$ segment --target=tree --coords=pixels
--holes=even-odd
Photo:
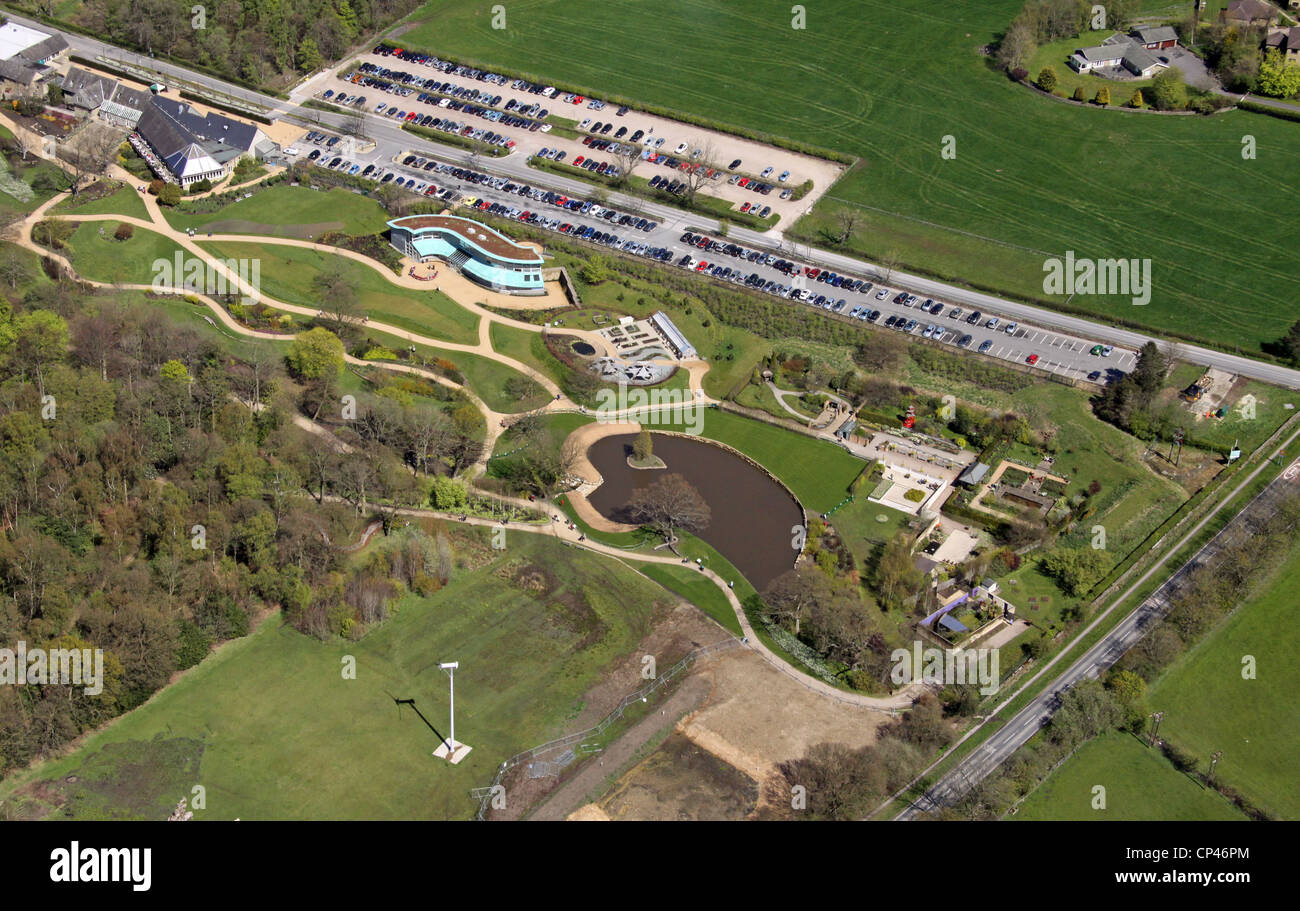
[[[303,38],[299,46],[297,58],[298,66],[303,72],[313,72],[323,64],[323,57],[316,41],[309,36]]]
[[[341,334],[347,326],[354,324],[361,313],[360,302],[356,284],[340,257],[329,257],[324,268],[312,278],[312,289],[318,296],[322,312],[329,318],[336,333]]]
[[[1081,103],[1086,101],[1086,95],[1083,86],[1079,84],[1075,89],[1072,96],[1073,100]]]
[[[1102,106],[1108,106],[1111,102],[1109,88],[1104,85],[1099,87],[1094,98],[1095,103]]]
[[[35,376],[40,397],[45,395],[44,376],[49,366],[62,360],[65,354],[69,337],[67,322],[57,314],[48,310],[39,309],[20,315],[13,323],[15,337],[12,356],[15,364],[24,375],[29,371]]]
[[[999,65],[1008,72],[1024,66],[1032,57],[1037,49],[1034,32],[1025,22],[1018,19],[1012,24],[999,43],[996,59]]]
[[[851,206],[844,206],[837,210],[835,217],[838,229],[837,244],[842,245],[847,244],[851,238],[857,224],[859,214],[856,208]]]
[[[24,259],[15,245],[6,245],[4,252],[0,256],[0,280],[7,284],[11,289],[16,289],[19,284],[27,281],[31,276],[27,263]]]
[[[630,183],[633,172],[644,160],[641,156],[641,149],[636,143],[616,143],[616,147],[611,151],[619,171],[615,183],[620,186],[625,186]]]
[[[1055,579],[1065,593],[1072,596],[1082,596],[1097,582],[1103,578],[1111,566],[1111,558],[1105,551],[1086,546],[1058,547],[1049,552],[1040,564],[1044,573]]]
[[[707,527],[711,519],[711,512],[708,505],[693,485],[679,474],[669,474],[647,487],[637,490],[629,501],[628,510],[639,521],[651,526],[661,533],[667,542],[676,543],[675,530],[698,531]]]
[[[638,434],[633,445],[633,449],[634,459],[639,462],[645,462],[651,458],[653,454],[653,448],[652,437],[650,431],[643,428]]]
[[[1158,110],[1166,111],[1179,110],[1186,107],[1188,98],[1187,88],[1183,80],[1181,72],[1175,67],[1169,67],[1156,76],[1151,87],[1152,104]]]
[[[824,572],[795,568],[787,571],[774,579],[763,592],[763,601],[772,617],[792,625],[794,634],[799,637],[803,622],[814,605],[830,599],[832,584],[830,579]]]
[[[182,193],[181,189],[177,184],[171,183],[164,183],[160,189],[158,195],[159,204],[163,205],[173,207],[179,204],[182,198]]]
[[[440,475],[433,478],[430,494],[430,503],[434,508],[442,510],[451,510],[463,508],[467,503],[467,491],[464,483],[450,477]]]
[[[1086,679],[1067,690],[1061,697],[1061,705],[1047,726],[1047,737],[1054,743],[1071,748],[1122,722],[1123,712],[1114,699],[1104,688],[1099,680]]]
[[[344,364],[344,348],[340,339],[333,333],[321,327],[317,327],[295,336],[286,359],[291,370],[298,376],[304,379],[315,379],[338,375]]]
[[[709,170],[717,170],[715,145],[708,139],[699,149],[699,156],[692,154],[689,160],[690,164],[682,174],[688,204],[694,205],[697,192],[707,183]]]
[[[1140,89],[1135,91],[1130,101],[1130,107],[1137,109],[1143,108],[1145,103],[1143,94]]]
[[[1049,65],[1041,69],[1036,81],[1039,88],[1047,92],[1054,92],[1058,84],[1058,75],[1053,67]]]
[[[127,241],[133,236],[134,230],[133,225],[127,222],[120,222],[114,233],[115,239],[119,241]]]
[[[1300,92],[1300,64],[1289,62],[1279,48],[1271,48],[1265,54],[1260,64],[1256,90],[1262,94],[1282,98],[1289,98]]]
[[[1292,366],[1300,366],[1300,320],[1296,320],[1289,329],[1286,335],[1281,338],[1277,344],[1281,354]],[[4,275],[2,262],[0,262],[0,275]]]

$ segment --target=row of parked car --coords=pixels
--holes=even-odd
[[[512,89],[559,100],[564,103],[579,105],[585,104],[590,110],[599,111],[606,108],[606,102],[574,93],[564,92],[540,83],[532,83],[522,79],[512,79],[503,75],[439,59],[435,56],[405,50],[382,42],[373,49],[375,54],[387,57],[391,56],[413,64],[435,68],[442,72],[497,85],[509,85]],[[618,109],[619,116],[626,114],[628,109],[625,105]]]
[[[550,111],[537,105],[521,105],[511,98],[500,111],[494,108],[502,102],[502,96],[463,87],[434,78],[426,78],[399,70],[393,70],[362,62],[358,68],[363,73],[349,74],[349,79],[404,98],[416,93],[416,103],[431,105],[477,117],[505,126],[537,132],[550,132],[551,125],[544,122]],[[412,121],[422,116],[416,111],[400,109],[381,102],[376,108],[376,114]],[[329,91],[324,96],[328,101]]]

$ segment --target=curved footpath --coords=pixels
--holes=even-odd
[[[52,213],[48,211],[71,194],[65,192],[49,199],[19,223],[19,245],[62,263],[74,275],[78,274],[68,259],[33,242],[31,228],[45,217],[78,222],[93,221],[125,222],[163,235],[221,274],[231,285],[275,309],[313,317],[317,311],[271,298],[246,283],[217,257],[200,247],[193,237],[168,225],[154,197],[141,193],[149,219],[110,214],[78,216],[74,213]],[[732,606],[748,645],[775,667],[816,692],[843,703],[880,711],[894,712],[908,708],[924,687],[914,683],[884,698],[845,692],[790,666],[757,638],[742,605],[729,585],[711,569],[700,567],[700,574],[714,583]],[[453,299],[459,305],[480,316],[478,342],[474,345],[444,342],[379,322],[366,321],[367,327],[427,346],[468,352],[495,360],[536,380],[555,396],[559,392],[555,384],[536,370],[492,349],[489,331],[493,323],[540,333],[544,328],[500,316],[474,303]],[[433,372],[406,365],[363,360],[347,356],[347,362],[422,376],[467,393],[488,422],[483,454],[469,472],[484,471],[492,449],[510,415],[494,412],[471,390]],[[613,558],[627,565],[629,560],[684,566],[678,557],[651,555],[630,556],[625,551],[595,541],[580,541],[581,533],[559,520],[544,525],[510,524],[512,530],[553,535],[565,544]],[[270,238],[257,235],[214,235],[203,240],[296,246],[349,257],[365,264],[395,284],[428,291],[428,285],[404,274],[394,275],[372,259],[350,250],[289,238]],[[178,294],[193,294],[230,330],[248,337],[287,342],[292,335],[259,331],[243,326],[210,296],[177,290]],[[700,404],[712,403],[699,386],[708,364],[688,366],[691,390]],[[398,514],[461,521],[458,514],[409,507],[396,510]],[[151,285],[87,281],[94,286],[158,291]],[[629,413],[645,413],[653,408],[641,407],[601,416],[607,422]],[[500,521],[470,517],[466,524],[498,527]],[[538,411],[572,410],[557,398]],[[567,330],[573,334],[601,338],[583,330]],[[536,509],[538,504],[519,500],[517,504]]]

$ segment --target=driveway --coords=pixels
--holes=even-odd
[[[1161,57],[1167,58],[1170,65],[1182,72],[1185,81],[1188,85],[1198,89],[1218,91],[1220,87],[1217,77],[1209,71],[1203,60],[1184,48],[1178,47],[1156,53]]]

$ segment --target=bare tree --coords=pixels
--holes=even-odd
[[[847,206],[840,209],[836,214],[836,222],[839,230],[837,242],[840,246],[846,244],[850,240],[857,225],[859,217],[858,211],[853,206]]]
[[[693,205],[697,193],[709,180],[709,171],[717,168],[716,161],[716,150],[712,141],[706,141],[698,150],[699,156],[692,153],[689,165],[683,172],[687,201]]]
[[[650,525],[660,532],[670,544],[676,543],[675,530],[697,531],[707,527],[711,519],[711,509],[696,489],[680,474],[670,474],[635,492],[628,504],[629,511],[640,521]]]
[[[345,269],[340,258],[330,256],[323,270],[312,279],[313,290],[318,294],[322,313],[331,320],[336,333],[341,335],[346,327],[357,322],[362,313],[356,285]]]
[[[773,616],[793,624],[793,630],[796,636],[800,634],[802,622],[814,604],[828,599],[831,594],[830,579],[819,569],[791,569],[774,579],[763,593],[763,599]]]
[[[901,255],[896,249],[890,249],[882,258],[880,265],[880,277],[882,281],[887,283],[891,281],[894,273],[900,263]]]
[[[641,150],[638,145],[630,143],[617,143],[611,150],[619,170],[617,181],[618,185],[626,185],[630,183],[634,171],[644,160],[641,156]]]

